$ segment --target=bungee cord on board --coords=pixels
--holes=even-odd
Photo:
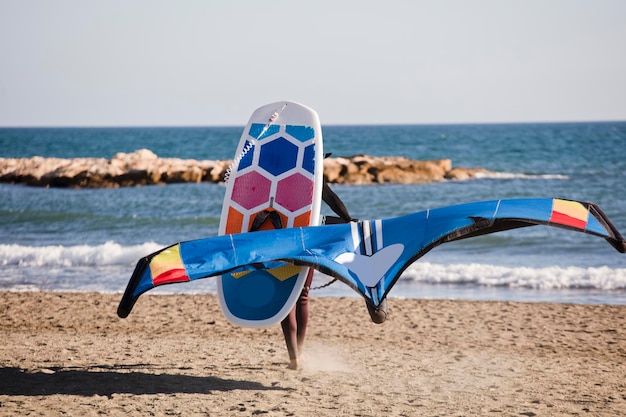
[[[286,107],[288,103],[285,103],[279,108],[269,117],[267,122],[264,126],[260,133],[254,138],[249,138],[248,141],[242,150],[233,160],[226,171],[224,177],[224,183],[228,183],[232,172],[239,164],[244,157],[253,149],[259,139],[259,138],[263,137],[271,125],[271,124],[275,122]]]

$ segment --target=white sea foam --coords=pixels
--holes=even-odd
[[[485,286],[538,289],[583,289],[616,290],[626,289],[626,268],[594,267],[585,268],[572,266],[566,267],[557,266],[543,267],[509,267],[475,263],[469,264],[434,264],[426,262],[415,262],[403,274],[402,279],[409,280],[425,284],[471,284]]]
[[[124,246],[112,241],[99,245],[53,246],[25,246],[13,244],[0,244],[0,265],[3,271],[0,275],[0,287],[13,291],[58,290],[109,292],[122,291],[138,259],[162,248],[161,244],[150,242],[137,245]],[[463,264],[439,264],[420,261],[411,265],[402,275],[401,284],[410,286],[414,284],[430,286],[445,284],[498,288],[514,288],[544,290],[586,289],[603,291],[626,290],[626,268],[561,266],[535,267],[530,266],[514,267],[475,263]],[[214,292],[213,280],[195,285],[165,287],[164,292]],[[339,295],[353,294],[347,287],[339,286]]]
[[[480,172],[475,174],[475,178],[482,179],[517,179],[540,180],[568,180],[570,176],[559,174],[530,174],[507,172]]]
[[[87,266],[93,267],[123,265],[133,265],[140,258],[154,252],[164,246],[153,242],[149,242],[132,246],[123,246],[114,242],[107,242],[103,244],[91,246],[87,245],[65,246],[58,245],[50,246],[25,246],[14,244],[0,244],[0,265],[7,266],[53,268],[82,267]]]

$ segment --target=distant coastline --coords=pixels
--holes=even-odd
[[[42,187],[77,188],[112,188],[149,185],[161,185],[177,183],[223,182],[231,160],[203,160],[172,158],[161,158],[149,149],[140,149],[130,153],[118,153],[112,159],[98,158],[46,158],[39,156],[27,158],[0,158],[0,183],[19,184]],[[341,184],[415,184],[437,182],[448,180],[467,180],[490,174],[485,168],[473,168],[453,167],[451,159],[431,160],[414,160],[403,157],[376,157],[365,155],[356,155],[348,157],[327,158],[324,162],[324,175],[327,182]]]

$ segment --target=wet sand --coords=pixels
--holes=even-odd
[[[222,315],[214,295],[143,295],[128,319],[119,319],[115,312],[121,295],[50,293],[0,293],[0,415],[75,415],[286,416],[449,416],[496,415],[525,416],[568,415],[613,416],[626,414],[626,306],[390,299],[389,320],[381,325],[371,323],[362,300],[355,298],[312,298],[305,363],[300,371],[287,370],[288,358],[279,326],[258,329],[233,326]]]

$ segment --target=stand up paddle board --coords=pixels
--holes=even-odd
[[[259,230],[315,225],[319,224],[323,177],[323,148],[321,128],[317,112],[296,102],[283,101],[262,106],[253,113],[242,135],[232,164],[226,174],[226,189],[219,230],[219,235],[251,232]],[[218,278],[217,286],[220,305],[227,319],[235,324],[258,327],[276,324],[285,318],[296,302],[304,285],[308,269],[284,263],[275,268],[228,274]],[[279,241],[259,242],[260,245],[281,245]]]

